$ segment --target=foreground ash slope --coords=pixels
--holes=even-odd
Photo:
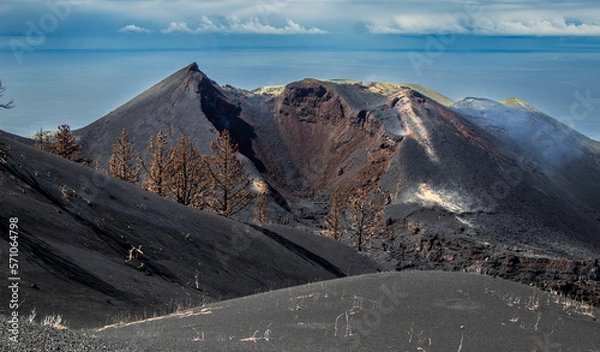
[[[1,148],[8,151],[6,163],[0,164],[0,210],[2,227],[8,228],[9,217],[19,217],[20,302],[19,312],[24,316],[35,308],[40,316],[60,313],[70,327],[103,325],[112,319],[126,319],[169,311],[177,306],[196,305],[206,301],[232,298],[281,287],[377,271],[378,265],[343,245],[322,237],[273,226],[262,227],[238,222],[185,207],[89,168],[38,150],[8,138],[0,137]],[[5,254],[9,248],[6,235],[0,242],[0,250]],[[128,251],[141,245],[141,251],[128,260]],[[2,290],[2,299],[8,302],[8,290]]]
[[[148,351],[421,351],[595,351],[600,344],[600,323],[594,319],[600,313],[597,309],[579,306],[573,302],[528,286],[484,276],[460,273],[412,271],[408,272],[364,275],[301,286],[212,304],[158,319],[126,325],[108,326],[93,333],[100,338],[131,345]]]

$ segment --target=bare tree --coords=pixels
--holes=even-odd
[[[369,249],[368,245],[370,240],[381,232],[383,227],[384,219],[382,215],[382,210],[374,203],[369,194],[365,189],[359,189],[350,196],[348,202],[348,212],[350,220],[350,226],[352,230],[351,236],[354,240],[354,247],[360,252]]]
[[[269,201],[268,196],[265,192],[261,192],[257,197],[253,216],[255,221],[262,223],[268,222],[269,215],[268,206]]]
[[[7,103],[0,103],[0,108],[5,109],[10,109],[14,107],[13,102],[13,100],[12,100]],[[0,98],[4,96],[4,91],[5,93],[6,88],[7,87],[3,86],[1,79],[0,82]]]
[[[169,190],[174,195],[176,202],[186,205],[191,205],[196,208],[203,209],[205,201],[204,193],[206,188],[206,176],[203,171],[202,166],[202,158],[196,145],[184,136],[182,136],[178,144],[170,148],[165,169],[167,180],[166,184]]]
[[[237,144],[233,141],[229,132],[225,129],[219,138],[211,143],[213,155],[205,157],[205,166],[211,180],[212,186],[212,190],[211,201],[209,205],[212,210],[221,215],[226,216],[230,216],[235,214],[249,205],[255,197],[253,193],[249,191],[250,179],[245,171],[243,163],[237,157]]]
[[[191,202],[191,207],[196,209],[203,210],[209,209],[209,206],[211,198],[211,189],[212,181],[204,169],[204,161],[205,156],[203,156],[200,163],[198,172],[200,178],[195,191],[192,195]]]
[[[344,230],[343,222],[344,208],[344,200],[341,192],[339,189],[334,191],[330,197],[329,201],[330,209],[328,213],[325,218],[325,228],[322,232],[323,236],[329,237],[335,240],[340,241],[342,238]]]
[[[5,164],[7,159],[8,148],[3,142],[0,148],[0,163],[4,164],[4,162]],[[11,109],[13,106],[13,102],[12,100],[6,104],[0,103],[0,108],[7,109]],[[2,81],[0,79],[0,99],[4,94],[4,92],[6,88],[2,85]]]
[[[166,171],[169,153],[167,137],[161,129],[156,135],[156,139],[151,137],[149,143],[149,148],[151,160],[150,168],[148,169],[140,155],[138,157],[139,163],[146,172],[146,176],[142,184],[143,188],[149,191],[157,194],[163,197],[167,197],[168,185],[168,179]]]
[[[113,150],[112,155],[109,161],[109,174],[115,177],[130,183],[137,183],[139,179],[139,174],[140,170],[137,164],[135,163],[136,159],[136,153],[131,142],[130,141],[125,127],[118,138],[117,136],[117,143],[113,145]]]
[[[50,146],[50,151],[54,154],[73,161],[79,161],[79,155],[78,155],[80,148],[74,137],[71,132],[71,127],[66,124],[58,126],[59,131],[56,133],[54,142]]]
[[[40,128],[40,129],[35,135],[35,147],[40,150],[51,150],[51,141],[50,143],[48,132],[44,132],[42,128]]]

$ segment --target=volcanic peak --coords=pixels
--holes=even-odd
[[[193,62],[185,68],[187,70],[191,72],[198,72],[202,73],[199,68],[196,62]]]

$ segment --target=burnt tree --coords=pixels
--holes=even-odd
[[[71,132],[71,128],[68,124],[64,124],[57,127],[59,130],[56,134],[54,138],[54,142],[50,144],[49,149],[54,154],[73,161],[79,161],[79,153],[80,147]]]
[[[261,192],[257,197],[257,198],[253,215],[255,221],[260,223],[264,223],[268,222],[269,215],[268,206],[269,201],[268,196],[265,192]]]
[[[341,241],[344,231],[343,219],[344,211],[344,200],[340,190],[334,191],[330,197],[329,202],[330,209],[328,213],[325,218],[325,229],[322,231],[322,235],[329,237],[337,241]]]
[[[204,161],[206,169],[211,181],[211,196],[209,208],[220,215],[227,216],[234,215],[249,205],[256,196],[249,189],[251,181],[248,175],[245,171],[243,163],[237,157],[238,146],[232,139],[229,131],[223,130],[221,136],[211,143],[211,147],[213,155],[205,157]]]
[[[157,194],[163,197],[167,197],[168,185],[167,165],[169,154],[168,144],[166,135],[165,135],[162,130],[157,133],[155,138],[151,137],[149,143],[149,150],[151,159],[149,168],[146,165],[141,156],[138,156],[139,162],[146,173],[146,176],[142,184],[143,188],[149,191]]]
[[[0,103],[0,108],[5,109],[10,109],[14,107],[13,102],[13,100],[12,100],[7,103]],[[2,83],[1,79],[0,81],[0,98],[4,96],[4,91],[5,93],[6,88]]]
[[[197,146],[182,135],[178,144],[170,148],[167,162],[165,166],[166,175],[167,179],[166,184],[170,193],[174,196],[177,202],[186,205],[192,205],[193,207],[203,209],[205,206],[205,199],[204,195],[207,185],[206,176],[202,168],[202,157]]]
[[[109,163],[109,174],[115,177],[130,183],[137,183],[139,179],[139,175],[140,169],[136,162],[137,158],[133,145],[130,141],[126,129],[123,129],[119,137],[117,137],[117,143],[113,145],[113,151]]]
[[[371,198],[368,192],[364,189],[359,189],[351,195],[348,200],[348,214],[350,222],[350,227],[352,231],[350,235],[354,242],[354,247],[360,252],[370,249],[370,240],[378,235],[383,231],[384,219],[382,210],[375,203]]]

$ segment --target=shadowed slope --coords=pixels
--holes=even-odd
[[[315,235],[305,234],[311,238],[304,241],[301,231],[289,236],[278,234],[289,245],[274,240],[260,229],[221,217],[188,208],[154,195],[139,188],[77,164],[2,137],[1,142],[8,150],[7,163],[0,165],[2,226],[8,227],[9,217],[19,217],[20,239],[21,313],[35,308],[41,314],[61,313],[71,327],[98,325],[117,315],[136,315],[169,310],[175,305],[197,304],[205,300],[232,298],[268,289],[355,274],[376,271],[378,266],[345,246]],[[328,252],[314,253],[304,245],[315,246],[315,241],[333,249]],[[0,244],[4,254],[8,248],[7,237]],[[7,300],[7,291],[2,289],[2,297]],[[348,261],[356,264],[347,266]]]

